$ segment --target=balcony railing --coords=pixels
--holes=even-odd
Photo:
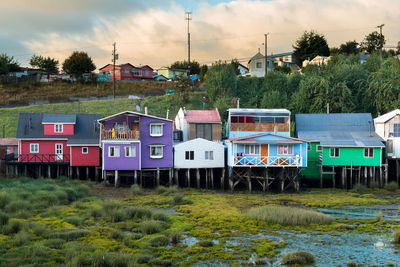
[[[121,140],[140,139],[140,135],[139,131],[127,130],[122,130],[118,131],[114,130],[110,129],[112,130],[103,130],[101,134],[102,139],[105,140]]]
[[[17,161],[22,162],[64,162],[66,163],[70,161],[70,155],[68,154],[19,154],[16,158]]]
[[[233,160],[233,164],[234,166],[238,166],[249,167],[249,166],[256,167],[258,166],[265,167],[269,166],[274,167],[297,167],[302,166],[302,157],[296,156],[235,156]]]

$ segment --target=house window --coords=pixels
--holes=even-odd
[[[258,145],[246,145],[244,146],[245,150],[245,154],[250,155],[259,155],[260,153],[260,146]]]
[[[285,123],[285,119],[286,121],[285,117],[276,117],[275,119],[275,123]]]
[[[143,72],[143,76],[149,76],[149,72],[150,71],[146,70]]]
[[[129,147],[125,147],[125,157],[136,157],[136,147],[134,146],[127,146]]]
[[[153,145],[155,146],[150,146],[150,158],[162,158],[163,156],[163,146],[159,145]]]
[[[322,152],[322,146],[321,145],[317,145],[317,150],[316,148],[317,152]]]
[[[110,146],[108,150],[108,156],[111,157],[119,157],[120,155],[120,147],[114,146]]]
[[[163,135],[163,124],[157,123],[154,123],[150,124],[150,136],[154,137],[158,137]]]
[[[256,68],[262,68],[262,63],[261,62],[257,62],[256,64]]]
[[[212,141],[212,124],[205,124],[201,123],[203,124],[196,124],[195,128],[196,132],[195,137],[198,138],[202,138],[207,140]]]
[[[311,145],[307,145],[307,149],[308,151],[312,150],[312,149]]]
[[[39,144],[30,144],[30,153],[39,153]]]
[[[194,160],[194,151],[185,151],[185,160]]]
[[[129,69],[125,69],[125,73],[129,74],[130,70],[129,72]]]
[[[261,122],[264,123],[274,123],[274,117],[261,117]]]
[[[278,155],[289,155],[293,154],[293,145],[278,145]]]
[[[393,130],[393,137],[400,137],[400,124],[396,123],[394,123],[393,126],[394,127]]]
[[[88,147],[82,147],[82,154],[88,154]]]
[[[62,133],[63,131],[63,124],[55,124],[54,127],[54,132],[57,133]]]
[[[364,148],[364,157],[366,157],[370,158],[374,157],[374,153],[372,152],[374,152],[373,148]]]
[[[339,157],[339,148],[337,147],[331,147],[330,150],[330,157]]]
[[[214,160],[213,153],[213,151],[205,151],[205,160]]]

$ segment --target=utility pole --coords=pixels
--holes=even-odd
[[[382,24],[376,27],[380,29],[380,58],[382,62],[382,55],[383,43],[384,43],[382,39],[383,38],[382,31],[383,26],[385,26],[385,24]]]
[[[188,41],[188,77],[190,74],[190,68],[191,70],[190,61],[190,32],[189,23],[191,19],[192,21],[192,12],[185,12],[186,18],[185,16],[185,20],[187,20],[187,25]]]
[[[264,42],[265,46],[265,77],[268,73],[268,67],[267,52],[267,45],[268,37],[269,33],[263,35],[265,35],[265,44]],[[272,61],[272,58],[271,59]]]
[[[113,97],[115,100],[116,86],[115,68],[116,66],[116,60],[118,60],[118,54],[116,54],[116,42],[114,42],[113,45],[113,49],[112,53],[113,59],[112,58],[113,66]]]

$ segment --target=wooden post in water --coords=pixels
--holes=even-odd
[[[200,187],[200,171],[198,167],[196,170],[196,182],[198,183],[196,183],[198,190]]]

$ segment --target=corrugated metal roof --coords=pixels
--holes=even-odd
[[[215,110],[186,110],[186,119],[189,123],[200,122],[219,123],[221,123],[220,113],[219,115],[218,109],[213,109]]]
[[[43,114],[42,123],[76,123],[76,114],[59,114],[45,113],[47,114]]]
[[[397,110],[394,110],[385,114],[374,119],[374,122],[377,123],[384,123],[391,119],[397,115],[399,115],[400,113],[400,109],[395,109]]]
[[[330,114],[295,114],[296,126],[296,132],[298,137],[304,139],[312,141],[320,141],[322,146],[338,146],[361,147],[384,147],[383,140],[375,133],[371,113],[332,113]]]

